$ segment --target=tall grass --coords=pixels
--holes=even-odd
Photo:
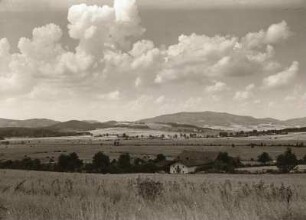
[[[242,175],[218,175],[214,174],[206,175],[104,175],[75,174],[12,171],[2,170],[0,174],[0,219],[17,220],[81,220],[144,219],[173,220],[177,219],[210,220],[306,220],[306,175],[266,175],[262,176]]]

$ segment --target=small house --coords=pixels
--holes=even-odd
[[[189,151],[185,150],[180,154],[177,157],[170,167],[170,173],[173,174],[184,174],[193,173],[197,170],[196,169],[200,167],[211,163],[215,161],[219,153],[218,152],[208,151]]]

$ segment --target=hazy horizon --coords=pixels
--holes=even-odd
[[[197,112],[210,111],[252,116],[258,118],[274,118],[282,120],[294,118],[306,117],[306,65],[304,61],[306,54],[306,12],[304,0],[285,1],[285,0],[266,1],[234,0],[191,2],[184,0],[174,1],[117,0],[114,7],[112,1],[90,1],[91,6],[82,4],[83,0],[65,2],[61,1],[30,0],[23,4],[16,0],[1,0],[0,5],[0,118],[28,119],[33,118],[48,118],[61,121],[72,119],[105,121],[109,120],[130,121],[176,112]],[[105,3],[109,7],[102,7]]]
[[[238,116],[248,117],[252,117],[258,119],[275,119],[280,121],[284,121],[293,119],[306,118],[306,116],[302,117],[290,118],[285,119],[281,119],[273,117],[257,117],[250,115],[246,115],[240,114],[242,115],[226,112],[219,111],[221,112],[216,111],[212,111],[206,110],[208,111],[193,111],[185,112],[187,111],[177,112],[167,113],[159,115],[154,115],[142,118],[138,118],[134,120],[114,120],[115,121],[127,122],[131,122],[145,119],[157,117],[163,115],[168,115],[184,113],[205,113],[209,112],[216,113],[221,113],[233,115]],[[99,120],[95,118],[72,118],[60,119],[44,117],[22,118],[6,118],[0,117],[0,119],[17,120],[23,120],[40,119],[44,119],[62,122],[70,121],[74,120],[81,121],[91,121],[104,122],[113,121],[113,119],[110,118],[105,120]]]

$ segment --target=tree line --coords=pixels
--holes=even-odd
[[[15,137],[31,137],[35,138],[40,137],[56,137],[73,136],[87,135],[91,134],[88,132],[84,132],[64,131],[60,131],[55,129],[43,128],[34,128],[14,127],[6,127],[4,128],[0,128],[0,140],[4,140],[4,138]]]
[[[126,153],[120,155],[118,159],[111,160],[107,155],[102,152],[99,152],[94,155],[91,163],[84,163],[84,161],[80,159],[77,153],[74,152],[69,154],[61,154],[58,158],[56,162],[52,161],[48,163],[43,163],[38,159],[33,159],[29,157],[26,157],[21,160],[9,160],[0,162],[0,169],[13,169],[30,170],[45,171],[68,172],[75,172],[98,173],[152,173],[164,170],[164,166],[159,166],[159,162],[166,161],[166,157],[162,154],[158,154],[155,159],[148,160],[144,160],[139,158],[132,159],[130,154]]]

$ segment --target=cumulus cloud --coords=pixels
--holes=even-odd
[[[102,94],[98,96],[98,98],[106,100],[111,100],[111,101],[115,100],[119,100],[120,98],[120,93],[117,89],[116,91],[110,92],[106,94]]]
[[[193,34],[188,36],[184,35],[180,36],[178,44],[172,45],[166,50],[166,61],[163,69],[157,75],[155,81],[159,83],[163,83],[171,81],[180,81],[193,80],[199,82],[211,77],[215,78],[236,76],[245,76],[274,71],[281,66],[274,60],[275,54],[273,45],[287,39],[292,34],[284,21],[277,24],[273,24],[266,31],[262,30],[256,33],[250,33],[240,39],[234,36],[219,36],[209,37],[205,35],[199,35]]]
[[[246,89],[242,91],[237,91],[234,96],[234,100],[240,101],[244,101],[250,99],[253,95],[253,90],[255,89],[255,85],[254,84],[250,84],[244,88]]]
[[[295,78],[298,72],[299,68],[299,63],[295,61],[294,61],[291,66],[287,69],[278,73],[275,74],[267,77],[263,80],[263,83],[266,88],[280,88],[285,86],[291,83]]]
[[[137,37],[139,37],[145,30],[140,26],[140,22],[135,1],[130,0],[120,1],[116,0],[114,9],[108,6],[99,7],[97,6],[88,6],[84,4],[72,6],[68,12],[69,30],[70,37],[80,41],[74,52],[63,48],[60,41],[63,34],[61,29],[56,24],[50,24],[33,30],[31,39],[25,38],[21,38],[18,43],[19,53],[11,54],[9,50],[10,46],[6,39],[1,39],[0,44],[1,66],[1,85],[1,90],[19,90],[20,93],[25,93],[19,84],[33,86],[38,83],[43,83],[47,82],[79,87],[84,87],[86,82],[90,86],[92,82],[101,83],[111,71],[107,69],[112,65],[116,66],[116,62],[129,64],[133,61],[133,57],[123,51],[130,50]],[[142,55],[136,53],[135,58]]]
[[[242,40],[246,47],[251,48],[261,47],[265,45],[274,44],[276,44],[280,42],[289,38],[292,34],[286,22],[282,20],[282,22],[276,24],[272,24],[267,30],[262,30],[258,32],[254,33],[248,33]]]
[[[209,93],[216,93],[221,92],[227,89],[228,89],[226,83],[217,81],[215,81],[214,84],[206,87],[205,91]]]

